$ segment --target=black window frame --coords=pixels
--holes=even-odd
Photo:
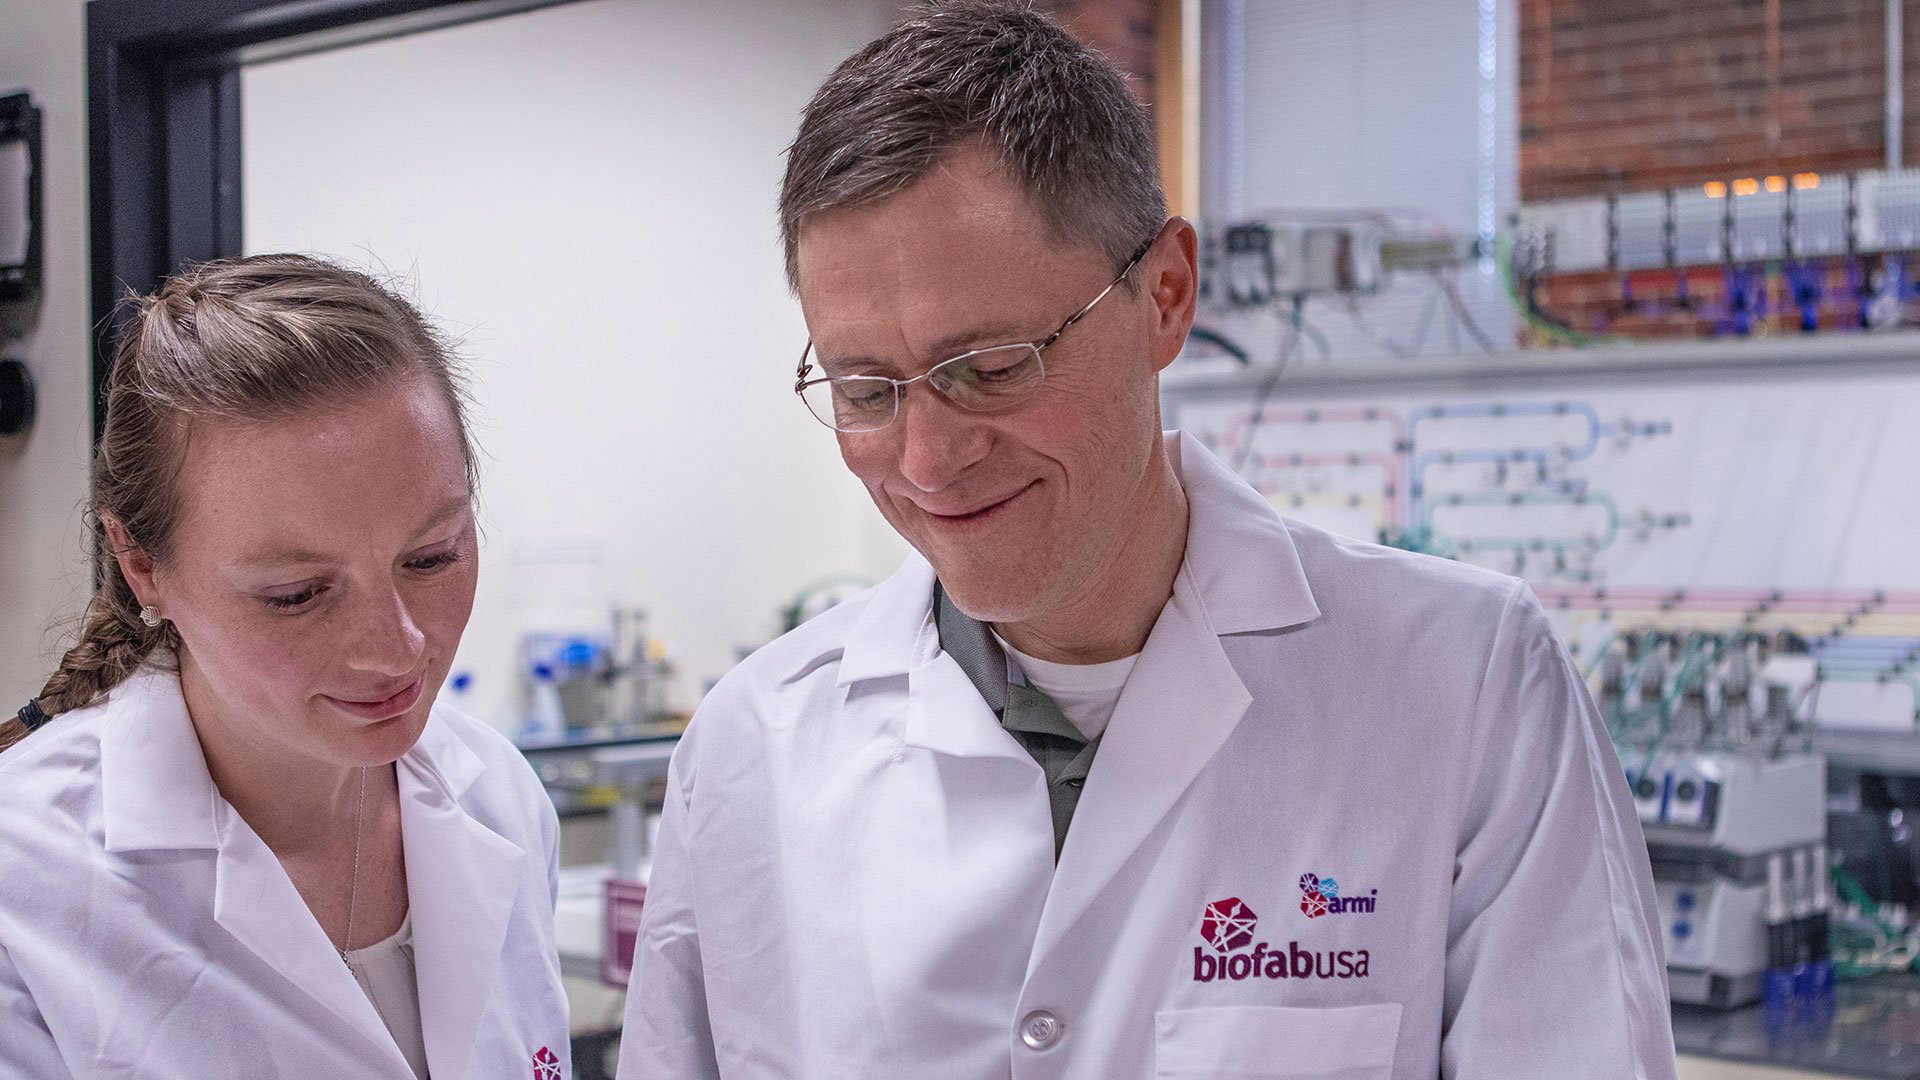
[[[93,0],[85,4],[87,28],[93,435],[98,440],[105,421],[105,388],[111,368],[117,304],[129,292],[147,293],[184,264],[242,253],[241,67],[247,63],[313,53],[553,6],[572,0]]]

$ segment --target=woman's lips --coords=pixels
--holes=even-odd
[[[416,704],[422,691],[422,679],[416,678],[403,689],[386,698],[370,701],[356,701],[325,695],[328,701],[341,710],[367,720],[385,720],[404,714]]]

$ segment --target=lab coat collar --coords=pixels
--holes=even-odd
[[[1310,621],[1320,614],[1286,522],[1258,492],[1189,433],[1173,430],[1164,434],[1164,445],[1189,500],[1189,529],[1185,566],[1212,630],[1221,635],[1282,628]]]
[[[1320,615],[1286,524],[1262,497],[1190,435],[1171,431],[1165,445],[1189,501],[1189,539],[1170,599],[1153,627],[1113,713],[1091,769],[1056,869],[1030,958],[1029,975],[1061,947],[1071,929],[1172,811],[1244,718],[1253,698],[1221,645],[1221,636],[1294,626]]]
[[[1103,737],[1055,873],[1030,959],[1030,973],[1054,952],[1119,871],[1168,815],[1244,717],[1253,699],[1219,642],[1223,635],[1285,628],[1311,621],[1320,614],[1288,527],[1267,501],[1194,438],[1178,431],[1164,433],[1164,445],[1189,502],[1189,535],[1171,596],[1153,627]],[[966,756],[1025,756],[951,657],[940,652],[932,616],[934,569],[917,555],[871,594],[844,648],[839,683],[909,674],[906,744]]]
[[[844,687],[860,681],[905,675],[938,653],[938,642],[932,619],[932,595],[936,577],[932,566],[917,553],[909,556],[900,568],[871,592],[845,644],[836,683]]]
[[[1183,568],[1206,623],[1219,635],[1282,628],[1317,619],[1319,611],[1286,523],[1264,498],[1196,439],[1181,431],[1163,432],[1164,445],[1189,501],[1189,532]],[[935,569],[915,553],[894,574],[871,593],[845,645],[837,677],[838,685],[905,674],[929,661],[939,650],[931,619]]]
[[[522,850],[466,813],[457,794],[486,768],[436,708],[420,740],[395,764],[423,1038],[430,1073],[437,1076],[465,1076],[478,1026],[500,971],[500,957],[515,900]],[[223,806],[223,835],[216,878],[215,919],[234,937],[318,1001],[404,1062],[379,1016],[314,919],[297,917],[305,905],[272,853],[230,807]]]
[[[482,760],[455,732],[452,724],[442,717],[442,710],[436,705],[419,739],[401,760],[401,764],[415,769],[421,774],[423,783],[430,782],[437,783],[451,800],[461,799],[486,768]]]
[[[109,713],[100,742],[105,849],[116,853],[142,850],[212,848],[220,845],[216,809],[219,798],[186,707],[177,673],[152,663],[139,669],[111,691],[104,705]],[[403,760],[410,760],[457,801],[486,768],[477,755],[444,723],[430,722]]]
[[[111,691],[103,706],[108,711],[101,738],[101,786],[104,844],[109,853],[162,849],[206,849],[218,846],[216,819],[217,794],[185,705],[177,674],[151,665],[139,669]]]

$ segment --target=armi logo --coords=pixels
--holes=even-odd
[[[1299,886],[1302,892],[1301,911],[1309,918],[1319,918],[1328,915],[1374,913],[1377,901],[1377,890],[1370,890],[1366,896],[1341,897],[1337,880],[1308,872],[1299,878]]]
[[[1194,948],[1194,980],[1198,982],[1233,981],[1262,978],[1277,979],[1343,979],[1368,977],[1370,956],[1368,950],[1303,950],[1296,940],[1283,948],[1264,942],[1253,944],[1258,915],[1239,898],[1233,897],[1206,904],[1199,931],[1207,946]]]

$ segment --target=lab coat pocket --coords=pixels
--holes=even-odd
[[[1264,1007],[1223,1007],[1162,1011],[1156,1014],[1156,1080],[1389,1080],[1402,1008],[1398,1002],[1334,1008]]]

